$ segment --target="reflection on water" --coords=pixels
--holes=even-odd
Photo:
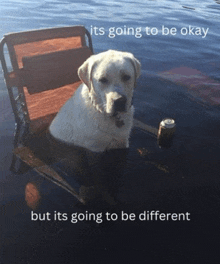
[[[41,197],[39,191],[36,186],[36,185],[32,183],[28,183],[25,187],[25,200],[28,206],[33,210],[35,210],[37,207],[40,201]]]
[[[190,93],[194,95],[195,97],[199,97],[203,99],[204,102],[207,102],[212,105],[220,105],[220,83],[202,74],[202,73],[195,69],[191,69],[186,67],[180,67],[182,68],[178,68],[172,69],[168,71],[160,73],[159,76],[174,82],[175,83],[180,84],[187,87]]]

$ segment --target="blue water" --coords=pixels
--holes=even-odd
[[[30,221],[30,212],[24,200],[24,187],[30,181],[42,186],[42,211],[55,210],[74,210],[74,202],[72,197],[51,183],[41,180],[32,172],[18,176],[9,172],[13,142],[14,120],[2,72],[0,74],[0,142],[1,148],[0,159],[1,173],[0,177],[1,187],[1,207],[4,223],[3,227],[5,240],[2,252],[2,263],[86,263],[94,257],[94,263],[98,263],[101,256],[106,260],[102,263],[118,263],[113,255],[119,252],[139,263],[144,260],[140,258],[146,253],[145,259],[152,259],[157,262],[148,263],[196,263],[196,258],[202,263],[219,263],[210,260],[210,256],[215,256],[214,246],[210,255],[206,252],[207,246],[206,241],[215,241],[219,230],[220,180],[220,138],[219,134],[220,122],[220,88],[220,50],[219,46],[220,32],[220,8],[219,1],[210,0],[204,1],[170,1],[166,0],[122,1],[45,1],[41,0],[25,1],[0,1],[0,38],[10,32],[17,32],[35,29],[76,25],[84,25],[91,33],[95,53],[110,49],[129,51],[135,55],[142,65],[142,74],[137,83],[134,95],[135,117],[145,123],[157,128],[159,123],[165,117],[173,117],[178,125],[172,149],[166,150],[159,149],[155,138],[137,129],[132,132],[127,164],[126,179],[118,198],[124,203],[124,207],[119,209],[134,211],[139,208],[178,212],[189,211],[192,215],[192,223],[167,223],[163,225],[149,223],[135,224],[120,223],[101,229],[85,225],[69,226],[42,226]],[[200,72],[199,76],[192,75],[191,79],[197,83],[196,88],[189,85],[186,78],[180,82],[165,77],[160,74],[181,67],[195,69]],[[173,35],[163,35],[161,30],[163,26],[173,30]],[[150,152],[149,156],[141,156],[137,150],[144,149]],[[200,88],[209,91],[209,96],[201,95]],[[110,28],[117,29],[117,35],[109,34]],[[137,30],[136,34],[128,34],[127,28]],[[146,34],[146,27],[153,28],[152,34]],[[191,34],[185,34],[189,26],[194,28]],[[200,36],[194,33],[201,28]],[[208,30],[206,37],[203,29]],[[218,87],[213,91],[211,87]]]

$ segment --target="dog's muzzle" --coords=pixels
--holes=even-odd
[[[126,106],[127,100],[125,96],[121,95],[117,98],[114,98],[113,101],[113,111],[114,113],[121,112],[122,112],[126,111]]]

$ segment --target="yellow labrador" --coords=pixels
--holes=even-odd
[[[132,126],[134,109],[132,103],[133,91],[136,81],[140,74],[140,63],[131,53],[109,50],[89,57],[81,66],[78,70],[78,74],[83,83],[77,90],[73,96],[67,101],[58,113],[49,128],[51,135],[59,141],[88,149],[94,152],[103,152],[110,149],[128,148],[129,144],[129,136]]]

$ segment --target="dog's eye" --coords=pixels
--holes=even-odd
[[[108,79],[104,77],[100,78],[99,81],[103,84],[107,84],[108,83]]]
[[[122,76],[122,81],[126,81],[130,80],[131,76],[126,74]]]

